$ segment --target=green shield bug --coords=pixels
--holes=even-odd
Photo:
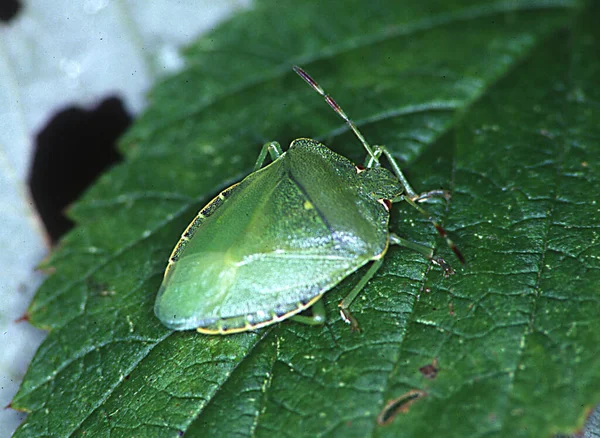
[[[419,195],[412,189],[393,156],[382,146],[370,146],[356,126],[335,101],[301,68],[294,66],[294,71],[319,93],[356,135],[367,153],[365,166],[357,166],[313,139],[296,139],[284,153],[276,141],[263,145],[253,172],[240,182],[226,189],[201,210],[185,231],[171,254],[155,304],[155,314],[164,325],[175,330],[195,329],[205,334],[228,334],[256,329],[289,318],[309,324],[322,324],[325,320],[321,296],[368,262],[374,262],[353,289],[339,304],[342,318],[358,330],[358,325],[348,307],[380,267],[390,244],[405,246],[420,252],[449,275],[452,271],[445,261],[433,255],[433,249],[402,239],[388,230],[391,203],[404,200],[428,218],[464,264],[463,257],[442,228],[418,203],[434,196],[445,196],[447,192],[436,190]],[[381,166],[379,160],[382,155],[389,161],[391,171]],[[312,306],[313,316],[296,315]],[[273,161],[263,166],[268,153]]]

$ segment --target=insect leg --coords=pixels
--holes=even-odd
[[[442,197],[447,201],[451,200],[451,195],[449,191],[441,189],[437,189],[439,190],[433,190],[419,194],[417,198],[413,200],[416,202],[423,202],[428,200],[432,198],[441,197]]]
[[[449,192],[442,190],[434,190],[420,194],[417,194],[408,182],[401,170],[396,160],[384,146],[376,146],[375,150],[385,155],[390,164],[394,173],[400,181],[404,189],[404,194],[392,200],[392,202],[399,202],[403,200],[407,202],[429,220],[438,232],[445,240],[450,249],[453,251],[462,264],[465,264],[465,259],[452,240],[450,239],[445,230],[433,217],[428,211],[416,203],[421,202],[433,197],[444,197],[447,201],[449,198]]]
[[[347,323],[351,324],[351,329],[355,332],[360,330],[357,320],[352,315],[349,308],[353,301],[381,266],[383,262],[383,258],[380,258],[373,263],[369,269],[346,297],[339,303],[340,313],[343,320]]]
[[[324,305],[322,299],[320,299],[314,303],[311,308],[312,316],[296,315],[289,319],[305,324],[312,325],[321,325],[325,323],[326,319],[326,313]]]
[[[254,172],[262,167],[263,167],[268,152],[273,161],[277,159],[283,152],[281,147],[278,142],[273,141],[264,144],[261,149],[260,153],[254,167]]]
[[[391,245],[397,245],[408,248],[417,252],[418,252],[433,263],[439,266],[443,271],[446,277],[455,273],[450,266],[445,260],[438,256],[434,256],[434,252],[433,248],[413,242],[402,238],[390,232],[390,239],[389,241]]]
[[[375,167],[380,165],[379,160],[382,154],[385,154],[393,168],[395,174],[402,184],[405,193],[413,193],[415,202],[422,202],[435,197],[444,197],[448,202],[450,198],[450,193],[445,190],[433,190],[417,195],[412,188],[395,160],[384,145],[375,145],[373,148],[373,156],[367,156],[364,163],[364,167],[369,168]]]
[[[376,144],[373,148],[373,154],[372,156],[368,156],[365,158],[364,167],[369,168],[380,166],[379,159],[382,153],[382,147],[377,145]]]
[[[386,157],[391,166],[394,173],[397,177],[401,183],[404,189],[404,193],[410,197],[416,199],[420,197],[414,190],[401,170],[396,160],[387,149],[385,146],[381,145],[374,146],[375,154],[378,158],[382,153]],[[371,159],[367,166],[367,167],[371,167],[376,163],[371,163]]]
[[[450,238],[447,234],[446,230],[437,222],[429,212],[415,202],[415,199],[405,194],[398,197],[392,200],[393,203],[403,201],[403,200],[410,204],[414,208],[427,218],[432,224],[438,232],[440,236],[444,238],[448,246],[455,254],[462,264],[465,264],[465,260],[463,255]],[[427,197],[431,196],[427,196],[429,192],[423,195]],[[417,199],[421,198],[417,195]]]

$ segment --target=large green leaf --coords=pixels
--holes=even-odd
[[[32,412],[16,436],[177,436],[187,430],[186,436],[547,436],[580,428],[589,410],[600,401],[600,252],[599,248],[600,112],[599,6],[566,1],[470,2],[379,1],[313,2],[259,0],[254,7],[198,41],[188,52],[188,69],[154,89],[151,105],[122,143],[128,160],[104,176],[71,211],[79,224],[48,263],[57,270],[38,292],[29,312],[32,323],[52,330],[34,360],[12,406]],[[467,258],[469,264],[447,280],[418,255],[404,249],[392,248],[383,267],[352,307],[364,330],[354,334],[339,318],[335,306],[359,278],[356,274],[326,295],[328,324],[314,328],[288,321],[254,333],[215,337],[166,330],[153,316],[152,306],[170,250],[193,214],[217,192],[249,171],[263,142],[274,139],[284,144],[301,135],[322,139],[335,150],[361,162],[364,152],[337,116],[291,70],[291,64],[301,64],[331,92],[373,143],[386,144],[404,164],[417,191],[446,187],[454,193],[450,203],[427,205],[443,222]],[[412,240],[434,246],[447,260],[455,260],[430,225],[408,207],[400,204],[393,210],[392,230]],[[424,395],[410,403],[387,404],[417,391]],[[437,363],[437,375],[422,367]]]

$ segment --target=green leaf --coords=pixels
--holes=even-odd
[[[460,2],[387,1],[330,3],[259,0],[251,11],[239,15],[188,49],[188,69],[154,89],[151,105],[122,142],[128,160],[105,175],[70,212],[79,224],[48,263],[57,270],[38,293],[30,309],[31,322],[52,331],[38,351],[12,406],[32,412],[15,436],[177,436],[186,430],[186,436],[540,436],[572,432],[583,425],[586,415],[600,400],[600,289],[598,184],[600,179],[600,92],[596,85],[600,72],[599,4],[564,1]],[[462,270],[427,221],[403,204],[394,208],[390,229],[414,241],[431,245],[459,271],[447,280],[418,255],[397,247],[390,250],[383,267],[352,306],[364,331],[355,334],[338,318],[337,303],[360,277],[355,274],[325,296],[329,322],[323,327],[309,327],[287,321],[256,332],[222,337],[168,331],[153,317],[152,306],[170,250],[195,212],[222,188],[249,173],[263,141],[278,140],[283,145],[302,135],[320,139],[359,163],[365,152],[328,106],[291,71],[292,63],[304,66],[355,120],[369,141],[387,145],[406,165],[408,176],[416,190],[450,188],[453,200],[426,206],[440,218],[469,261]],[[411,404],[399,402],[418,392]]]

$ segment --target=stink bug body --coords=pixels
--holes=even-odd
[[[200,333],[225,334],[256,329],[291,317],[304,323],[319,324],[324,323],[324,311],[320,299],[322,295],[365,264],[373,262],[367,272],[340,305],[342,317],[356,330],[359,326],[349,310],[350,304],[381,265],[390,244],[402,245],[419,251],[450,275],[452,269],[441,259],[433,256],[433,250],[400,238],[388,230],[390,203],[404,200],[428,217],[462,262],[463,258],[443,230],[418,203],[432,196],[446,195],[443,191],[434,191],[419,195],[411,188],[395,160],[383,146],[371,147],[355,125],[331,97],[300,67],[293,68],[344,119],[359,139],[368,154],[365,167],[360,167],[311,138],[294,140],[286,152],[275,142],[264,144],[252,174],[222,192],[201,210],[185,231],[172,253],[155,304],[155,313],[164,325],[175,330],[197,329]],[[380,167],[379,159],[384,154],[393,171]],[[313,305],[313,317],[296,315]],[[273,162],[263,167],[267,154],[271,156]]]

